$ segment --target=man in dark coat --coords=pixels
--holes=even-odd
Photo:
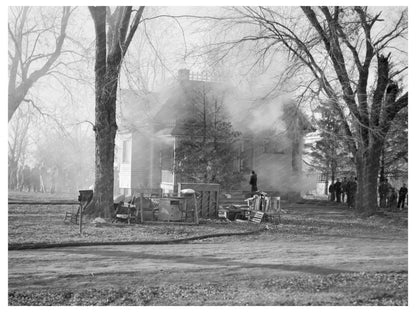
[[[378,189],[379,195],[379,204],[380,208],[386,208],[387,204],[387,195],[389,188],[388,179],[386,178],[381,181],[381,182]]]
[[[254,170],[253,170],[250,176],[249,184],[251,185],[251,192],[253,196],[254,194],[258,189],[257,188],[257,176]]]
[[[399,193],[399,198],[397,208],[400,208],[400,210],[404,209],[405,200],[407,195],[408,191],[406,183],[403,183],[403,186],[400,188]]]
[[[341,183],[341,189],[342,187],[341,194],[341,200],[344,204],[346,202],[345,197],[347,193],[346,191],[347,187],[347,183],[348,183],[347,177],[344,177],[342,182]]]
[[[341,183],[339,179],[337,179],[337,181],[334,185],[334,189],[336,197],[336,200],[339,204],[341,201],[341,197],[342,187]]]
[[[331,183],[330,187],[329,185],[330,200],[333,201],[335,200],[335,192],[334,183]]]
[[[44,193],[48,192],[47,191],[47,170],[46,166],[42,163],[41,167],[40,168],[40,191]]]

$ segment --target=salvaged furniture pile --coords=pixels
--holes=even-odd
[[[219,184],[201,183],[178,183],[178,190],[177,195],[171,194],[166,194],[163,196],[140,193],[126,197],[122,195],[114,199],[115,210],[113,222],[142,223],[145,222],[176,222],[192,224],[199,224],[200,218],[208,218],[217,217],[218,213],[219,188]]]
[[[280,223],[281,206],[280,205],[280,197],[274,197],[268,196],[266,192],[257,191],[252,197],[245,199],[246,204],[244,205],[233,204],[226,206],[220,208],[218,216],[226,220],[230,221],[234,221],[243,222],[250,221],[255,223],[259,223],[267,221],[276,224]]]

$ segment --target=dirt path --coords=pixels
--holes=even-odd
[[[249,241],[234,239],[229,242],[224,239],[177,245],[116,246],[68,248],[18,251],[9,251],[9,291],[15,289],[64,288],[102,287],[121,287],[142,283],[148,285],[161,285],[179,281],[188,282],[217,282],[225,279],[233,281],[278,277],[300,274],[321,275],[346,272],[370,272],[407,271],[408,262],[407,253],[407,238],[355,237],[346,238],[326,236],[298,236],[294,238],[281,238],[275,233],[254,238]]]

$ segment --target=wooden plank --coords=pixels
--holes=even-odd
[[[194,197],[195,207],[194,211],[195,217],[195,223],[198,224],[199,224],[198,213],[199,215],[198,211],[198,207],[195,193],[193,196]]]
[[[140,193],[140,218],[142,224],[144,220],[143,219],[143,193]]]
[[[262,220],[264,216],[264,213],[260,211],[256,211],[256,212],[252,219],[251,220],[252,222],[257,223],[261,223]]]
[[[254,210],[259,210],[260,206],[261,197],[260,199],[260,197],[256,197],[254,200],[253,207],[254,205]]]
[[[215,210],[215,214],[217,214],[219,207],[219,196],[220,198],[219,193],[219,189],[214,193],[216,194],[215,197],[215,201],[216,205]]]
[[[214,211],[212,203],[212,200],[214,191],[210,190],[212,191],[209,191],[208,202],[209,200],[208,205],[208,214],[211,218],[213,214],[214,216]]]
[[[266,212],[270,210],[271,197],[266,197],[265,200],[265,206],[264,211]]]
[[[204,191],[203,190],[201,198],[202,206],[201,205],[202,212],[202,216],[206,218],[208,217],[208,213],[207,208],[208,208],[207,203],[207,193],[208,192]]]

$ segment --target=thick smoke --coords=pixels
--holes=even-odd
[[[242,133],[242,140],[249,138],[254,142],[253,153],[255,161],[251,169],[257,172],[259,189],[267,191],[277,191],[282,193],[293,192],[299,192],[303,193],[316,187],[314,179],[308,177],[301,172],[294,174],[292,168],[292,141],[289,135],[287,125],[284,120],[284,107],[291,103],[290,98],[286,96],[263,98],[268,91],[261,83],[257,83],[258,88],[237,88],[230,83],[219,84],[214,93],[224,95],[223,102],[234,129]],[[169,99],[174,99],[179,95],[175,94],[176,87],[164,88],[162,92],[140,96],[129,91],[122,94],[120,109],[125,125],[142,134],[149,140],[165,146],[173,146],[173,138],[169,134],[169,127],[163,126],[161,131],[148,125],[154,124],[154,116],[163,108],[167,114],[172,114],[166,106]],[[249,188],[248,181],[241,184],[245,190]],[[130,103],[130,105],[123,105],[123,102]]]
[[[294,192],[304,193],[316,188],[316,181],[314,177],[309,177],[302,172],[294,173],[292,167],[292,140],[289,133],[287,124],[284,119],[284,107],[292,103],[290,97],[283,95],[272,98],[264,98],[267,93],[267,83],[256,82],[257,88],[251,87],[234,89],[229,92],[225,101],[234,127],[243,133],[243,136],[248,136],[254,140],[255,146],[253,150],[253,154],[256,160],[251,169],[257,172],[258,178],[258,188],[265,191],[277,191],[281,193]],[[299,152],[301,156],[304,148],[302,143]],[[249,186],[247,182],[244,188],[248,189]]]

